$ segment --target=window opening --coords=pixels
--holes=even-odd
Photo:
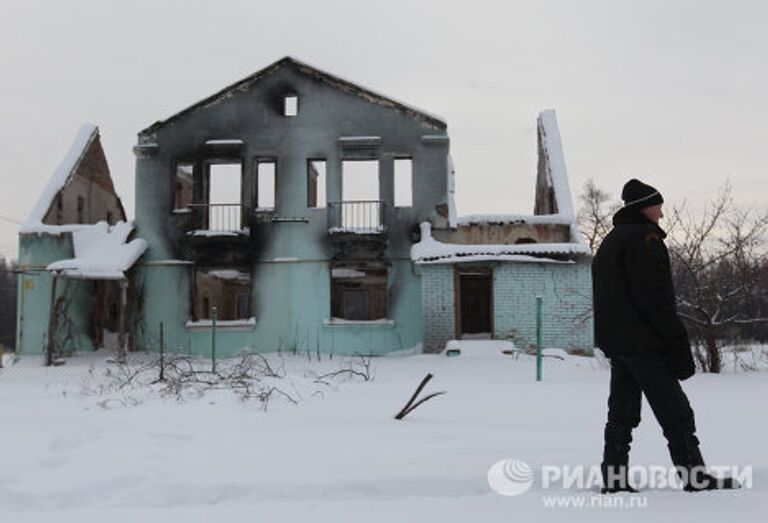
[[[387,268],[368,264],[346,264],[331,266],[331,314],[333,318],[355,321],[367,321],[383,319],[387,317],[388,300],[387,295]]]
[[[257,207],[260,209],[274,209],[276,200],[276,174],[277,170],[276,165],[276,159],[257,159]]]
[[[342,201],[340,211],[341,227],[347,229],[376,231],[382,227],[382,208],[379,189],[379,160],[342,160]]]
[[[398,158],[394,160],[394,184],[395,198],[394,203],[396,207],[412,207],[413,203],[412,194],[412,158]]]
[[[212,268],[195,269],[195,296],[201,297],[194,305],[194,314],[197,319],[209,319],[212,306],[217,308],[217,319],[224,321],[251,318],[250,304],[251,282],[251,274],[238,268]]]
[[[239,161],[235,163],[213,163],[209,166],[208,230],[226,231],[240,230],[242,226],[241,197],[242,165]]]
[[[308,160],[308,167],[307,171],[308,181],[308,207],[313,208],[322,208],[326,206],[326,160]]]
[[[284,97],[284,116],[298,116],[298,96],[294,94],[289,94]]]
[[[186,209],[193,200],[193,163],[180,163],[176,165],[174,185],[174,209]]]

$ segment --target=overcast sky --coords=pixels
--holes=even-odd
[[[738,202],[768,206],[766,185],[768,137],[765,126],[768,114],[768,3],[761,1],[480,1],[228,1],[0,1],[0,216],[24,220],[83,122],[99,124],[113,179],[130,217],[134,208],[134,157],[131,150],[139,130],[288,55],[446,118],[457,172],[456,201],[459,213],[532,213],[536,160],[535,118],[541,109],[557,110],[573,195],[589,177],[617,198],[624,180],[636,176],[660,189],[668,202],[701,202],[712,197],[726,179],[731,179]],[[0,254],[16,256],[17,227],[0,218]]]

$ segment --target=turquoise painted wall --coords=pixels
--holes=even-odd
[[[164,334],[164,343],[167,350],[188,354],[191,353],[189,335],[184,326],[190,315],[190,303],[192,272],[192,266],[188,264],[166,264],[154,265],[141,263],[134,269],[132,281],[135,299],[134,308],[131,312],[131,323],[130,328],[137,349],[159,350],[159,339],[160,323],[163,322]]]
[[[19,247],[19,265],[22,272],[19,276],[19,286],[16,347],[19,354],[40,355],[44,353],[48,342],[47,333],[50,315],[52,277],[44,268],[54,261],[74,257],[71,234],[63,233],[59,235],[43,234],[20,234]],[[91,314],[93,310],[93,282],[61,278],[57,284],[57,297],[66,296],[68,304],[68,314],[59,324],[57,344],[67,350],[93,350],[89,330]]]
[[[379,354],[413,348],[421,343],[422,331],[420,293],[420,280],[412,273],[410,260],[393,261],[389,277],[391,299],[389,321],[382,323],[335,323],[330,321],[330,275],[328,262],[281,262],[261,263],[254,279],[253,300],[258,303],[255,325],[217,326],[216,356],[223,357],[235,355],[242,350],[265,352],[277,351],[347,355],[358,354]],[[210,357],[212,339],[211,328],[197,325],[188,326],[187,321],[191,318],[189,302],[192,266],[144,265],[137,272],[135,285],[143,287],[144,312],[143,324],[135,326],[137,346],[142,349],[159,350],[159,322],[163,322],[166,351]]]

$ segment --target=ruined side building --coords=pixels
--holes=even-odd
[[[126,220],[124,209],[115,191],[97,127],[89,124],[83,126],[20,230],[18,271],[19,275],[16,332],[16,353],[21,354],[45,354],[47,363],[52,363],[60,356],[80,350],[94,350],[105,346],[105,332],[119,333],[127,346],[129,311],[127,307],[128,271],[146,248],[146,243],[141,239],[127,240],[133,228]]]
[[[534,215],[457,216],[453,203],[454,179],[446,123],[442,119],[287,57],[139,133],[136,148],[136,235],[147,248],[134,267],[122,265],[129,286],[131,347],[156,350],[161,322],[167,349],[192,354],[209,354],[215,321],[217,354],[230,355],[242,350],[377,354],[412,349],[439,351],[449,339],[472,335],[511,339],[524,348],[535,342],[535,296],[543,296],[545,345],[572,349],[592,349],[590,252],[577,231],[555,115],[544,111],[538,118],[539,160]],[[38,317],[46,318],[41,304]]]

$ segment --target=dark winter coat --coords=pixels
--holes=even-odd
[[[666,358],[670,368],[680,380],[689,377],[695,372],[687,331],[678,316],[668,253],[664,240],[666,233],[656,224],[644,216],[639,209],[630,206],[620,209],[613,217],[613,228],[603,241],[594,257],[592,268],[593,282],[595,344],[609,357],[616,355],[635,355],[660,356]]]

